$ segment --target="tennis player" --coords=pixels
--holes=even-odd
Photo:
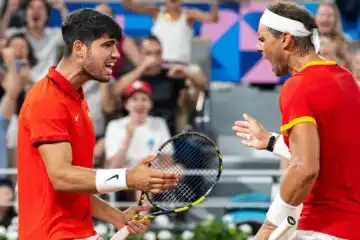
[[[119,55],[116,44],[122,36],[121,28],[112,18],[97,11],[89,9],[81,9],[70,14],[63,23],[62,33],[65,44],[64,56],[57,67],[50,68],[47,76],[32,87],[27,96],[20,113],[19,120],[18,173],[19,203],[19,240],[37,239],[41,240],[100,239],[94,230],[92,222],[92,217],[111,223],[118,229],[126,225],[131,234],[145,231],[149,225],[149,221],[129,221],[133,215],[141,211],[150,210],[145,207],[133,207],[122,212],[101,200],[93,194],[106,193],[132,188],[143,191],[160,192],[164,189],[174,186],[178,180],[175,175],[165,174],[151,169],[146,166],[152,159],[148,158],[132,169],[91,169],[92,165],[95,136],[90,114],[83,95],[82,85],[90,79],[95,79],[101,82],[109,82],[113,67]]]
[[[280,94],[280,107],[282,115],[282,123],[281,130],[284,142],[288,145],[291,153],[291,160],[280,187],[280,192],[272,204],[267,214],[267,218],[255,239],[267,239],[272,231],[288,216],[296,217],[296,208],[303,202],[303,208],[298,225],[298,230],[295,235],[295,239],[360,239],[360,232],[356,230],[360,220],[360,190],[358,170],[360,166],[358,157],[360,146],[358,138],[360,131],[360,92],[355,80],[349,71],[333,62],[327,61],[318,55],[319,41],[315,21],[309,12],[294,3],[274,3],[267,8],[261,18],[258,33],[258,48],[272,65],[274,73],[278,76],[284,75],[288,72],[292,74],[283,87]]]

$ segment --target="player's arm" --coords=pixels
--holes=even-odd
[[[158,7],[150,6],[146,4],[143,4],[134,2],[134,0],[122,0],[122,6],[126,9],[133,12],[150,15],[151,16],[155,18],[158,14],[159,13],[159,9]]]
[[[296,206],[302,203],[312,187],[318,175],[320,167],[320,146],[318,132],[315,124],[309,122],[305,122],[294,125],[290,135],[290,146],[292,153],[292,158],[288,167],[288,169],[283,179],[280,190],[280,194],[284,202],[292,206]]]
[[[305,77],[300,76],[291,80],[283,89],[280,98],[280,106],[282,114],[282,124],[281,129],[282,133],[289,136],[289,142],[291,154],[291,159],[280,186],[280,192],[275,198],[267,214],[267,220],[277,226],[288,216],[297,217],[297,208],[307,196],[317,178],[320,168],[320,147],[319,136],[315,118],[321,113],[318,110],[315,115],[316,104],[314,105],[316,101],[315,96],[308,87]]]
[[[166,174],[156,171],[147,167],[148,163],[154,159],[152,158],[147,158],[137,166],[131,169],[98,169],[96,170],[72,165],[72,152],[70,143],[66,142],[60,142],[54,143],[41,144],[38,148],[44,162],[50,180],[53,186],[56,191],[80,193],[106,193],[118,191],[128,188],[132,188],[144,191],[159,192],[175,185],[177,181],[177,177],[172,174]]]
[[[93,217],[108,223],[110,223],[116,227],[118,230],[127,224],[128,229],[131,234],[135,234],[140,233],[146,231],[150,224],[150,221],[135,221],[129,222],[134,215],[138,214],[143,211],[147,211],[150,209],[145,206],[137,206],[131,207],[124,211],[120,211],[120,210],[111,206],[110,204],[94,195],[92,195],[91,198],[93,214]]]

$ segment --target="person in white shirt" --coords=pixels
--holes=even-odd
[[[106,159],[105,164],[105,168],[121,168],[135,165],[145,157],[154,154],[163,142],[164,142],[170,138],[170,133],[164,118],[149,116],[149,112],[152,106],[151,92],[151,88],[148,83],[141,81],[135,81],[126,88],[123,95],[124,104],[125,110],[129,113],[126,117],[110,121],[106,129],[105,136],[105,155]]]
[[[110,168],[127,166],[128,165],[134,165],[144,157],[148,156],[156,152],[158,148],[164,142],[170,138],[170,134],[167,126],[165,120],[159,117],[155,117],[149,116],[149,112],[152,106],[151,92],[151,88],[148,83],[140,81],[135,81],[127,87],[124,93],[124,106],[128,114],[126,117],[110,121],[107,127],[105,135],[105,144],[106,166]]]
[[[191,9],[185,9],[182,0],[166,0],[164,6],[162,7],[139,3],[133,0],[122,0],[122,4],[125,9],[138,13],[150,15],[154,21],[152,28],[152,34],[156,36],[161,42],[162,48],[163,48],[162,57],[165,61],[172,63],[180,63],[189,64],[191,59],[191,41],[193,38],[193,31],[192,27],[194,22],[213,23],[217,23],[219,19],[219,11],[217,5],[213,3],[211,7],[211,11],[204,11],[193,8]]]

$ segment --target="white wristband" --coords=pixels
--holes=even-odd
[[[96,170],[96,188],[98,192],[102,194],[103,193],[115,192],[117,191],[124,190],[127,188],[126,175],[126,168],[122,168],[124,169],[100,169]]]
[[[283,220],[289,216],[294,217],[292,218],[297,219],[297,206],[292,206],[288,204],[283,201],[280,195],[280,193],[278,193],[270,207],[266,215],[267,220],[274,224],[278,227],[283,221]]]
[[[274,145],[273,152],[276,156],[283,158],[287,160],[290,160],[291,158],[291,152],[290,154],[289,149],[285,143],[283,137],[283,135],[280,135],[277,139]]]

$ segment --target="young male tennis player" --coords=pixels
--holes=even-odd
[[[116,44],[122,37],[121,28],[112,18],[95,10],[87,9],[82,9],[74,12],[67,17],[62,26],[62,33],[65,44],[64,56],[56,68],[50,68],[47,76],[32,87],[23,105],[19,118],[18,171],[19,207],[19,240],[33,239],[50,240],[81,239],[100,239],[94,230],[92,222],[93,217],[109,222],[119,229],[126,225],[128,230],[132,234],[145,231],[149,225],[149,221],[130,221],[133,214],[149,209],[142,207],[134,207],[122,212],[93,195],[97,193],[107,193],[132,188],[144,191],[158,192],[175,185],[178,179],[175,175],[163,173],[147,167],[148,159],[131,169],[91,169],[92,165],[95,136],[90,114],[84,98],[81,86],[91,78],[101,82],[109,81],[112,73],[112,69],[119,55]]]

